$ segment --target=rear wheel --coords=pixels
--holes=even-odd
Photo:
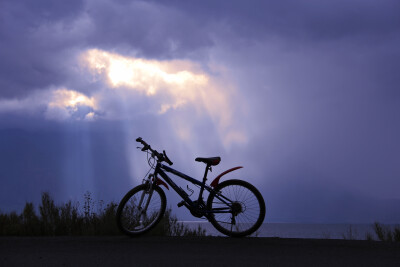
[[[215,191],[220,193],[211,193],[208,198],[207,203],[207,210],[214,211],[208,219],[217,230],[226,235],[234,237],[240,237],[249,235],[255,232],[260,227],[264,220],[265,216],[265,202],[260,192],[251,184],[241,180],[228,180],[219,184],[215,189]]]
[[[122,232],[130,236],[135,236],[143,234],[149,231],[159,223],[164,214],[166,207],[166,197],[164,192],[159,186],[153,185],[153,190],[150,191],[148,185],[143,184],[134,188],[126,194],[119,204],[116,215],[117,225]]]

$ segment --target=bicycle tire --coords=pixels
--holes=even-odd
[[[265,216],[265,203],[261,194],[254,186],[247,182],[240,180],[227,180],[216,186],[215,191],[220,193],[234,202],[236,206],[241,206],[240,211],[237,209],[237,215],[230,213],[212,213],[208,218],[210,222],[219,232],[232,237],[241,237],[250,235],[256,231],[260,227],[264,220]],[[211,192],[207,200],[207,209],[211,210],[214,208],[228,207],[223,203],[214,196],[216,196],[215,192]],[[234,222],[238,222],[236,225],[231,222],[234,215]],[[242,229],[238,229],[240,225]]]
[[[148,208],[145,215],[140,213],[141,209],[148,198],[148,193],[146,193],[149,185],[142,184],[129,191],[122,199],[117,209],[116,216],[117,224],[120,231],[125,234],[132,237],[141,235],[146,233],[155,227],[160,221],[164,215],[166,207],[166,197],[164,192],[158,185],[153,185],[153,192],[149,202]],[[139,201],[143,193],[142,205],[139,207],[137,202]],[[146,220],[148,213],[150,215],[148,220]]]

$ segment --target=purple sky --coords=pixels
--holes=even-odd
[[[140,136],[158,150],[165,149],[177,169],[197,178],[202,176],[204,165],[193,160],[198,156],[222,156],[222,161],[213,171],[210,178],[229,168],[240,165],[246,167],[230,177],[248,180],[260,189],[267,203],[266,222],[400,222],[400,74],[400,3],[396,0],[378,1],[358,0],[320,1],[131,1],[127,0],[17,1],[1,0],[0,9],[0,211],[20,210],[26,201],[38,201],[42,191],[50,191],[58,202],[81,201],[86,191],[91,191],[96,199],[119,201],[131,187],[138,184],[147,171],[145,155],[136,149],[135,137]],[[182,219],[190,219],[188,211],[176,208],[177,199],[175,192],[167,192],[169,204]]]

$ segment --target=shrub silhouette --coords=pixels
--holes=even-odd
[[[172,214],[171,208],[167,208],[165,213],[159,224],[151,231],[150,231],[148,235],[174,236],[206,236],[206,230],[199,225],[196,229],[192,229],[180,222],[179,223],[176,216]]]
[[[386,226],[377,222],[375,222],[373,226],[375,233],[380,241],[395,242],[400,242],[400,228],[399,226],[395,227],[394,228],[393,230]]]
[[[91,196],[90,192],[85,193],[83,212],[79,212],[79,202],[74,204],[70,201],[59,206],[56,205],[48,192],[43,192],[41,198],[41,202],[39,206],[39,216],[36,215],[35,208],[32,202],[27,202],[20,216],[15,212],[11,212],[7,214],[0,213],[0,236],[65,236],[88,235],[121,235],[117,227],[115,216],[118,204],[113,202],[107,204],[103,209],[103,202],[99,201],[99,206],[96,213],[96,205]],[[185,236],[183,235],[198,236],[204,236],[206,232],[200,227],[193,230],[179,222],[176,217],[171,213],[171,209],[167,209],[161,222],[148,234],[150,235]]]
[[[22,234],[25,235],[29,235],[30,233],[34,234],[38,234],[40,231],[40,227],[41,227],[39,218],[36,215],[33,203],[32,203],[27,202],[25,206],[22,213],[21,218],[22,222]]]
[[[41,219],[41,223],[42,233],[45,235],[52,235],[59,234],[60,218],[59,213],[60,209],[59,208],[55,206],[53,199],[52,200],[49,194],[49,193],[46,192],[42,194],[41,201],[41,206],[39,207]]]

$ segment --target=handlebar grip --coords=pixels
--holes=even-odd
[[[139,136],[136,140],[136,141],[141,143],[143,145],[143,149],[142,147],[141,151],[145,151],[151,147],[140,137]]]
[[[140,137],[139,137],[135,140],[138,142],[139,142],[146,147],[150,146]]]

